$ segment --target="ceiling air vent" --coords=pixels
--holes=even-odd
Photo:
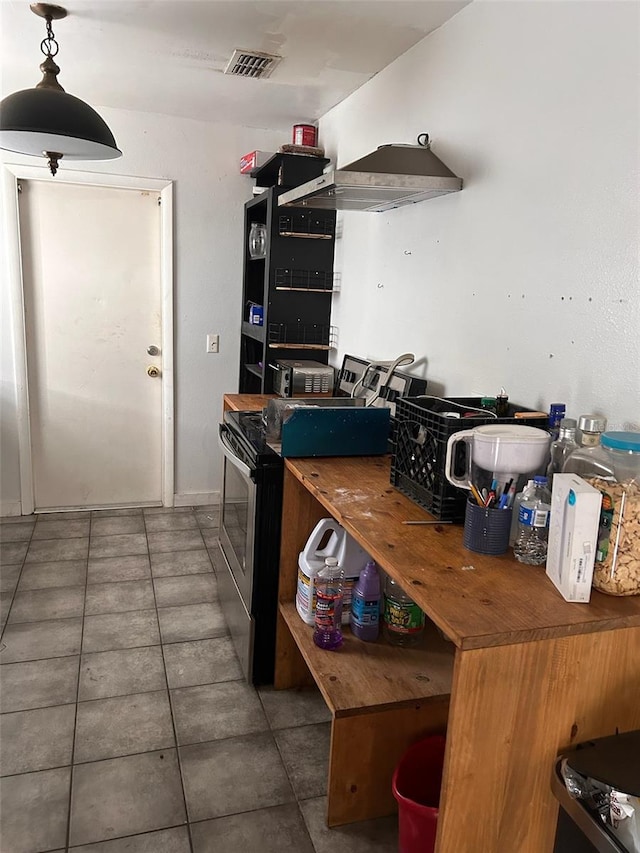
[[[283,57],[255,51],[236,49],[235,50],[224,71],[225,74],[253,78],[266,78],[270,76],[273,70]]]

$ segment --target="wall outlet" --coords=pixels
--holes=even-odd
[[[219,353],[219,334],[208,334],[206,340],[206,353]]]

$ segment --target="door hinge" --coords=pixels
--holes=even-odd
[[[23,192],[23,187],[22,185],[18,180],[17,185],[17,191],[19,194]]]
[[[159,196],[157,202],[159,207],[160,205],[161,207],[161,197]]]

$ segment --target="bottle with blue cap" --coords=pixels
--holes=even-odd
[[[577,474],[601,492],[602,502],[593,579],[593,586],[601,591],[617,596],[640,594],[640,529],[637,524],[640,517],[640,432],[602,432],[599,446],[581,448],[573,452],[566,461],[563,472]]]
[[[543,476],[535,476],[533,489],[525,494],[519,508],[518,519],[518,531],[516,540],[514,544],[514,555],[519,562],[531,565],[541,565],[546,562],[549,525],[551,506],[551,494],[547,486],[547,478]]]

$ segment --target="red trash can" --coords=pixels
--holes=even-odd
[[[399,853],[433,853],[435,846],[439,802],[445,751],[445,737],[441,735],[429,737],[410,746],[399,762],[393,774],[392,785],[393,794],[398,803],[399,817]]]

